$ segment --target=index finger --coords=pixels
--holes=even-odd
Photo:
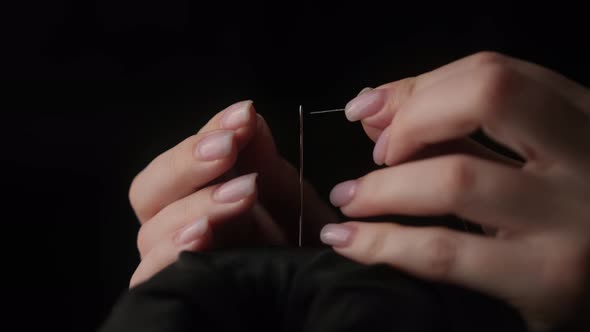
[[[536,64],[494,52],[484,51],[457,60],[428,72],[412,77],[402,79],[379,86],[377,89],[387,91],[386,96],[389,100],[385,102],[384,106],[371,115],[362,119],[362,124],[367,134],[373,141],[377,140],[383,131],[391,122],[393,117],[401,105],[416,94],[432,85],[468,71],[475,71],[480,68],[492,65],[505,66],[545,86],[557,94],[572,102],[577,108],[590,111],[590,90],[572,81],[560,74]]]
[[[578,111],[559,94],[509,67],[494,65],[482,68],[475,72],[467,72],[426,88],[413,98],[405,103],[394,119],[389,129],[386,146],[378,144],[385,152],[379,159],[389,165],[397,164],[425,146],[468,136],[480,128],[493,139],[513,150],[530,163],[542,164],[546,166],[557,160],[564,162],[577,160],[580,143],[588,144],[584,138],[590,125],[586,115]]]

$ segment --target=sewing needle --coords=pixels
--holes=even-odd
[[[304,200],[303,172],[304,166],[303,151],[304,147],[303,142],[303,115],[302,104],[299,107],[299,127],[300,149],[300,154],[299,177],[300,203],[300,210],[298,236],[298,246],[301,247],[302,245],[303,218]],[[311,112],[308,114],[315,114],[335,112],[340,112],[345,110],[343,109],[330,109],[332,110],[327,110]]]
[[[300,248],[302,245],[302,235],[303,213],[303,205],[304,201],[303,186],[303,117],[302,104],[299,107],[299,117],[300,131],[299,135],[300,141],[300,165],[299,169],[300,203],[300,210],[298,238],[298,244]]]
[[[340,112],[345,111],[345,109],[332,109],[330,110],[317,111],[311,112],[308,114],[318,114],[323,113]]]

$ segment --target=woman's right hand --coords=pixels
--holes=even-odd
[[[322,233],[323,239],[345,257],[367,264],[384,263],[424,279],[452,283],[479,291],[507,302],[520,312],[532,331],[544,331],[565,324],[578,325],[580,330],[588,330],[590,259],[590,211],[588,198],[590,191],[590,90],[546,68],[514,58],[487,52],[468,57],[419,76],[390,83],[359,97],[347,107],[348,119],[362,121],[366,131],[376,142],[373,150],[375,162],[386,167],[336,186],[332,192],[332,202],[351,218],[391,215],[435,216],[452,214],[494,230],[492,236],[484,236],[435,227],[414,227],[391,223],[371,223],[357,222],[327,226]],[[485,150],[469,141],[470,135],[478,129],[521,156],[523,163],[508,161]],[[438,150],[441,144],[470,143],[471,148],[442,151]],[[416,158],[426,147],[435,154],[426,158]]]
[[[251,101],[244,101],[235,104],[217,114],[198,132],[156,158],[136,176],[130,188],[129,199],[141,225],[137,240],[141,261],[130,281],[131,288],[175,261],[180,251],[199,251],[214,247],[249,246],[260,244],[286,245],[294,242],[297,237],[299,210],[298,172],[278,154],[269,129],[263,118],[255,112]],[[305,228],[310,238],[316,238],[323,224],[335,221],[336,216],[330,208],[320,201],[312,188],[306,185],[306,220],[321,221],[321,225],[306,221]]]

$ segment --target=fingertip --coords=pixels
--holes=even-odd
[[[138,271],[134,272],[130,280],[128,288],[131,289],[135,287],[139,284],[144,281],[143,279],[138,276]]]
[[[184,247],[194,243],[198,239],[204,235],[210,228],[208,217],[204,216],[199,218],[179,231],[174,238],[174,242],[178,245]]]
[[[143,258],[130,279],[129,286],[131,288],[135,287],[148,280],[165,268],[176,261],[180,253],[185,251],[192,252],[203,250],[210,246],[212,235],[212,231],[208,224],[208,218],[202,218],[207,226],[204,230],[197,232],[200,234],[193,234],[194,238],[187,238],[185,243],[177,243],[176,240],[172,242],[167,241],[162,243]]]
[[[179,256],[181,252],[196,252],[205,249],[206,245],[211,237],[212,232],[210,228],[209,228],[197,239],[196,239],[181,247],[178,253]]]
[[[358,121],[366,118],[378,113],[386,104],[387,96],[387,91],[383,90],[376,90],[372,89],[359,94],[359,95],[347,103],[345,107],[345,115],[348,120],[352,122]]]
[[[257,193],[257,181],[258,173],[251,173],[233,179],[221,185],[212,193],[213,200],[219,203],[232,203],[240,201],[253,196]]]
[[[245,100],[234,104],[228,107],[219,114],[220,118],[218,121],[219,128],[234,131],[236,135],[235,140],[238,150],[242,149],[250,140],[253,137],[257,127],[258,119],[252,100]]]
[[[382,165],[385,163],[387,156],[390,144],[391,131],[391,127],[389,126],[382,132],[377,141],[374,148],[373,152],[373,156],[374,162],[378,165]]]
[[[342,223],[340,224],[328,224],[323,227],[320,232],[320,240],[326,244],[334,247],[341,248],[350,246],[354,239],[357,229],[354,224],[350,223]]]
[[[246,126],[251,123],[254,116],[254,112],[253,103],[250,99],[233,104],[224,110],[221,118],[220,123],[221,128],[229,130],[236,130]]]

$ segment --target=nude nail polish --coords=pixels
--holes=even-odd
[[[234,104],[224,111],[224,113],[220,122],[222,128],[227,129],[235,130],[246,125],[250,118],[251,114],[250,110],[252,107],[252,101],[248,100]]]
[[[320,233],[320,240],[324,243],[332,246],[339,247],[343,247],[349,245],[353,238],[355,230],[352,226],[348,225],[340,224],[326,224],[322,229]]]
[[[184,245],[193,242],[205,234],[209,226],[207,217],[201,217],[180,231],[179,235],[175,239],[176,245]]]
[[[196,155],[198,159],[205,161],[210,161],[224,158],[230,155],[232,151],[233,145],[234,131],[219,131],[210,134],[202,138],[200,142],[196,145]]]
[[[386,91],[382,89],[372,89],[360,94],[355,98],[348,103],[345,107],[345,115],[349,121],[358,121],[375,114],[385,105]]]
[[[333,205],[337,207],[341,207],[346,205],[350,203],[354,197],[358,185],[358,181],[354,180],[349,180],[351,181],[346,181],[339,184],[335,186],[332,190],[330,194],[330,200]]]
[[[253,173],[251,174],[245,175],[231,180],[225,183],[215,190],[213,194],[213,199],[218,202],[223,203],[231,203],[239,201],[246,198],[251,195],[255,193],[256,189],[256,181],[257,173]]]

